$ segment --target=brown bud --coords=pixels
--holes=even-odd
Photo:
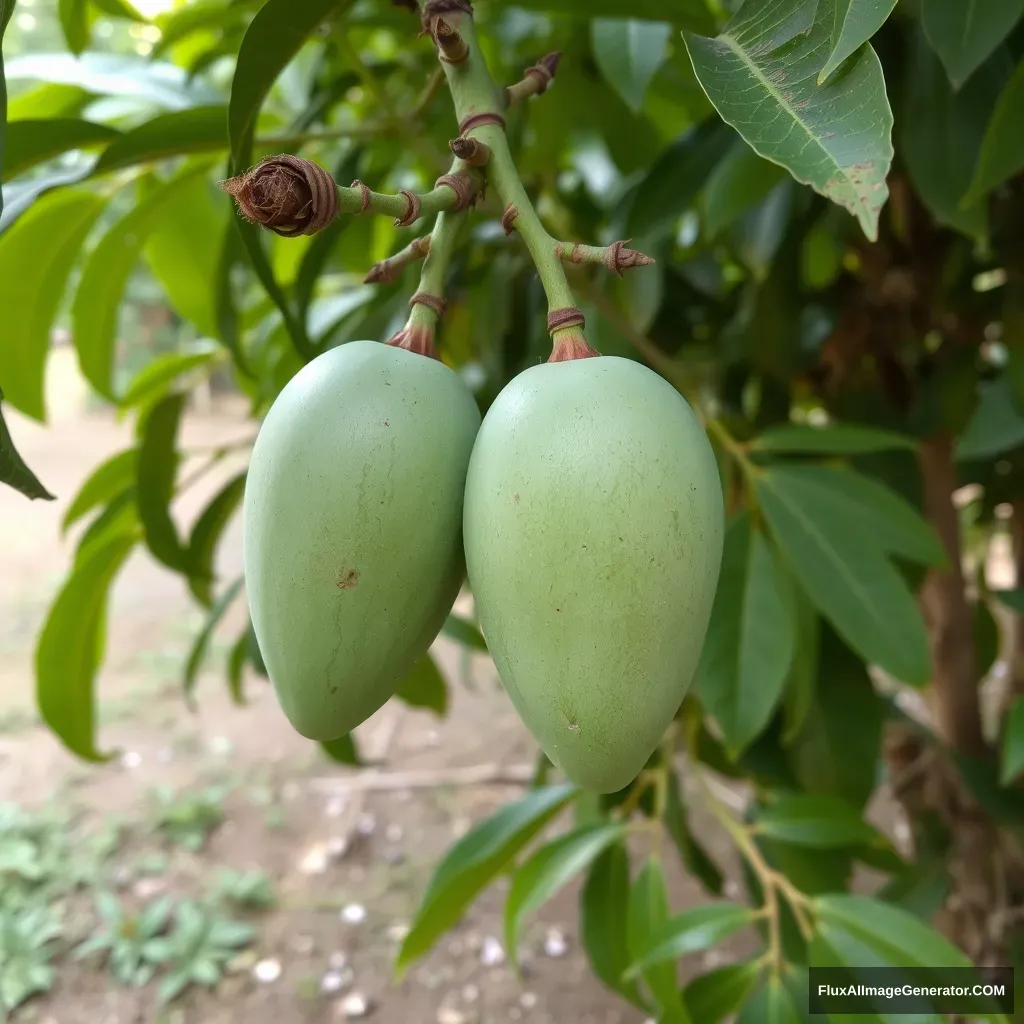
[[[524,75],[536,77],[539,81],[538,94],[545,92],[556,73],[559,62],[562,56],[561,52],[554,52],[543,57],[534,65],[525,70]]]
[[[622,270],[635,267],[650,265],[655,263],[654,259],[640,252],[627,247],[630,239],[614,242],[606,248],[603,262],[607,269],[622,277]]]
[[[484,144],[474,139],[461,137],[450,141],[451,150],[455,156],[462,160],[470,166],[481,167],[487,163],[490,157],[490,149]]]
[[[440,58],[450,64],[461,64],[467,59],[469,52],[467,43],[454,27],[441,17],[436,17],[433,24],[433,37],[440,51]]]
[[[386,344],[400,348],[427,357],[437,359],[438,355],[436,348],[433,329],[425,326],[408,326],[393,336]]]
[[[383,261],[375,264],[366,275],[363,282],[365,284],[375,284],[390,283],[394,282],[395,278],[394,270],[392,264],[388,261]]]
[[[332,222],[339,212],[335,181],[327,171],[314,162],[292,155],[270,156],[243,174],[219,183],[223,190],[234,197],[241,215],[246,219],[285,237],[314,234]]]

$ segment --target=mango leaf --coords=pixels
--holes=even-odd
[[[666,798],[666,805],[663,820],[665,827],[680,855],[681,860],[686,870],[700,881],[707,891],[715,895],[721,895],[723,889],[724,879],[721,871],[700,842],[691,832],[687,818],[687,811],[683,802],[678,779],[672,771],[669,775]]]
[[[136,501],[147,547],[156,559],[173,570],[187,572],[187,553],[180,541],[170,510],[170,503],[174,494],[175,478],[178,461],[175,447],[181,416],[184,408],[185,394],[173,394],[160,401],[148,414],[142,425],[136,468]]]
[[[89,558],[77,563],[64,583],[50,608],[38,638],[35,655],[36,699],[41,717],[69,750],[85,760],[104,761],[112,755],[100,753],[95,744],[95,707],[93,686],[105,643],[107,595],[111,582],[136,544],[137,538],[132,534],[120,534],[93,550]]]
[[[184,375],[213,361],[221,350],[214,344],[200,341],[189,350],[166,353],[158,356],[143,367],[132,379],[118,400],[121,410],[136,407],[145,408],[163,396],[171,385]]]
[[[309,0],[297,7],[291,0],[268,0],[260,8],[246,30],[239,49],[231,89],[228,114],[228,135],[236,173],[246,169],[251,160],[254,129],[261,106],[275,81],[320,23],[330,12],[350,6],[351,0]]]
[[[802,1024],[804,1017],[799,1012],[790,993],[779,977],[771,976],[765,986],[754,992],[753,997],[749,999],[736,1019],[736,1024]]]
[[[189,538],[187,557],[190,590],[201,604],[209,607],[212,597],[211,589],[215,578],[213,562],[217,546],[225,528],[236,510],[244,494],[246,475],[244,471],[227,483],[213,498],[195,522]]]
[[[687,984],[683,992],[684,1001],[691,1016],[702,1024],[717,1024],[724,1018],[736,1013],[746,1000],[761,976],[762,967],[755,959],[743,963],[727,965],[697,976]]]
[[[138,535],[141,530],[134,501],[135,494],[134,483],[113,496],[108,503],[83,532],[76,545],[73,565],[77,566],[87,561],[95,550],[105,545],[115,536]]]
[[[144,16],[133,6],[125,0],[91,0],[92,4],[110,17],[123,19],[145,24],[150,20]]]
[[[636,1006],[645,1008],[635,983],[623,981],[623,975],[630,963],[626,933],[630,888],[628,851],[623,841],[615,841],[600,853],[590,866],[581,895],[580,910],[580,941],[594,974],[606,985]]]
[[[626,18],[662,21],[667,17],[671,18],[673,23],[689,27],[696,31],[713,30],[714,21],[704,4],[698,0],[681,0],[668,8],[661,0],[517,0],[516,6],[530,10],[537,10],[548,13],[570,14],[586,18]]]
[[[48,194],[40,199],[0,237],[0,306],[4,311],[4,340],[0,350],[0,373],[9,403],[37,420],[45,420],[44,378],[52,331],[72,268],[87,236],[105,206],[104,198],[83,190],[70,188]]]
[[[823,84],[836,70],[880,29],[890,15],[896,4],[896,0],[836,0],[830,37],[831,51],[825,64],[818,73],[818,85]]]
[[[92,14],[89,8],[88,0],[58,0],[57,11],[63,34],[69,50],[77,56],[87,48],[90,42]]]
[[[30,499],[54,500],[54,497],[43,485],[22,459],[15,446],[2,412],[3,392],[0,390],[0,482],[18,491]]]
[[[800,795],[780,797],[759,812],[755,824],[756,831],[762,835],[797,845],[825,849],[874,843],[879,837],[872,827],[863,821],[857,809],[839,797]]]
[[[640,952],[650,948],[652,937],[663,933],[669,917],[667,892],[661,862],[656,856],[650,856],[644,863],[633,884],[630,895],[627,925],[627,939],[631,962],[635,962]],[[645,985],[660,1008],[657,1018],[660,1024],[700,1024],[691,1019],[678,987],[675,964],[662,962],[648,967],[641,972]],[[626,980],[631,976],[627,971]]]
[[[785,725],[781,740],[782,746],[789,746],[800,732],[810,712],[815,696],[818,672],[820,637],[820,622],[816,609],[803,590],[795,585],[790,588],[793,598],[793,610],[795,630],[795,653],[784,696],[783,707]]]
[[[244,694],[244,665],[247,659],[247,652],[248,642],[247,629],[237,639],[229,652],[227,666],[227,678],[229,690],[234,703],[239,706],[244,706],[246,702]]]
[[[915,451],[918,443],[915,439],[883,429],[846,423],[837,423],[822,427],[806,425],[791,424],[770,428],[758,436],[751,446],[751,451],[779,453],[858,454],[902,449]]]
[[[784,166],[798,182],[807,184],[857,217],[867,238],[877,239],[879,213],[889,193],[885,181],[894,155],[891,140],[892,118],[880,64],[870,45],[864,45],[848,61],[842,75],[819,87],[815,78],[831,50],[831,31],[837,0],[819,0],[813,25],[814,7],[799,0],[747,0],[719,37],[711,39],[688,33],[683,34],[698,79],[723,119],[735,128],[760,156]]]
[[[1019,112],[1024,101],[1024,60],[1022,60],[1000,94],[987,125],[969,188],[960,205],[964,207],[970,207],[981,201],[988,192],[1005,182],[1024,166],[1024,134],[1017,130]]]
[[[704,190],[705,227],[709,235],[716,235],[740,216],[765,198],[785,177],[785,170],[778,165],[762,158],[741,138],[736,137],[731,148],[710,175]]]
[[[38,164],[72,150],[93,148],[108,143],[121,133],[109,126],[71,117],[11,121],[7,127],[7,138],[2,180],[6,181]]]
[[[954,89],[960,89],[971,76],[1005,39],[1024,13],[1024,0],[969,0],[963,3],[949,3],[944,0],[922,0],[921,20],[929,42],[939,56]]]
[[[754,909],[724,901],[694,906],[674,916],[662,927],[651,934],[646,944],[634,952],[634,960],[625,977],[634,977],[654,966],[710,948],[747,925],[754,919]]]
[[[112,377],[115,339],[121,298],[149,232],[157,226],[168,202],[189,189],[195,176],[206,171],[205,165],[192,165],[176,176],[155,188],[128,213],[113,225],[94,248],[84,265],[72,308],[72,333],[83,375],[104,397],[114,400],[114,391]]]
[[[803,466],[767,470],[758,480],[758,495],[766,518],[797,579],[818,608],[849,644],[865,657],[904,682],[923,686],[931,675],[931,659],[922,617],[908,586],[885,557],[885,546],[892,547],[897,540],[905,549],[907,537],[898,518],[877,520],[889,528],[886,537],[869,536],[865,522],[856,518],[865,510],[872,511],[872,506],[843,504],[842,498],[828,490],[831,481],[845,471],[811,468],[809,472],[822,474],[818,481],[808,477]],[[833,515],[837,505],[842,514]]]
[[[447,618],[441,630],[442,634],[467,648],[484,652],[487,652],[487,645],[478,628],[470,622],[452,613]]]
[[[446,683],[429,652],[423,656],[413,667],[400,686],[396,694],[397,698],[412,707],[428,709],[443,717],[448,709],[448,691]]]
[[[518,852],[561,810],[580,792],[575,786],[567,784],[531,790],[523,799],[503,807],[494,815],[477,825],[450,849],[435,870],[397,958],[396,969],[401,975],[411,962],[426,953],[440,936],[459,920],[469,903],[509,865]]]
[[[194,641],[186,662],[183,683],[186,699],[191,702],[192,696],[202,664],[207,654],[211,638],[224,615],[238,596],[244,584],[244,577],[239,577],[229,585],[213,604],[205,621]]]
[[[1003,785],[1010,785],[1024,770],[1024,698],[1018,698],[1014,703],[1006,719],[1002,738],[1001,781]]]
[[[0,191],[4,201],[0,206],[3,212],[0,216],[0,233],[7,231],[40,197],[57,188],[78,183],[87,176],[88,165],[65,170],[38,172],[28,177],[3,185]]]
[[[747,515],[734,518],[726,533],[720,578],[697,675],[700,700],[719,725],[728,748],[737,752],[749,745],[765,727],[780,700],[794,656],[795,627],[792,607],[772,544],[760,530],[752,529]]]
[[[43,119],[53,117],[72,117],[80,115],[87,104],[96,97],[79,87],[47,83],[28,88],[8,102],[8,121],[36,119]]]
[[[973,461],[991,458],[1024,444],[1024,415],[1020,412],[1014,399],[1011,383],[1005,375],[996,380],[982,385],[978,404],[956,446],[956,458],[961,461]]]
[[[359,767],[365,764],[361,757],[353,735],[350,733],[335,740],[329,741],[323,741],[319,743],[321,750],[333,761],[350,766]]]
[[[122,134],[104,150],[92,171],[94,175],[133,165],[160,160],[180,155],[219,151],[228,149],[227,126],[227,109],[224,105],[215,104],[188,108],[159,115]]]
[[[584,827],[561,837],[535,851],[514,873],[505,908],[505,939],[507,951],[512,963],[517,962],[517,949],[520,930],[525,916],[550,899],[575,876],[586,869],[609,845],[622,839],[626,835],[627,825],[624,821]]]
[[[70,503],[62,519],[61,530],[66,533],[67,529],[77,521],[98,506],[108,502],[134,484],[137,459],[137,451],[133,448],[116,453],[97,466],[84,482]]]
[[[642,109],[648,86],[667,57],[667,47],[672,28],[668,22],[646,21],[631,19],[609,19],[595,18],[591,23],[591,44],[596,63],[609,84],[636,114]]]

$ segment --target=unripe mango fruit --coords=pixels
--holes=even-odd
[[[325,352],[305,366],[282,390],[263,421],[252,456],[244,498],[244,568],[251,619],[263,658],[285,714],[298,732],[315,740],[331,740],[344,735],[383,706],[435,638],[450,611],[464,577],[461,526],[465,474],[481,417],[474,399],[457,374],[435,359],[372,341],[354,341]]]
[[[723,497],[715,458],[703,429],[685,400],[663,379],[642,364],[618,357],[598,357],[543,364],[526,370],[507,385],[486,414],[473,451],[466,483],[464,537],[468,575],[482,631],[512,703],[549,758],[580,786],[603,794],[625,788],[641,771],[680,706],[697,667],[717,585],[724,535]]]

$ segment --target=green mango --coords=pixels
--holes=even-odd
[[[512,703],[549,758],[580,786],[601,793],[616,792],[630,783],[643,768],[681,704],[697,667],[718,581],[724,534],[723,491],[710,443],[689,405],[666,381],[641,364],[624,358],[605,356],[538,365],[523,372],[502,391],[484,418],[470,461],[465,493],[464,536],[468,576],[483,633]]]
[[[247,594],[254,632],[281,705],[293,728],[306,737],[324,742],[345,735],[384,705],[437,636],[464,580],[461,521],[465,476],[480,417],[475,400],[457,374],[437,360],[373,341],[353,341],[323,353],[295,375],[278,396],[262,424],[252,456],[244,497],[244,563]]]

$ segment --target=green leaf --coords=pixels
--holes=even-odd
[[[2,412],[3,392],[0,390],[0,482],[18,491],[30,499],[54,500],[54,497],[43,485],[22,459],[15,446]]]
[[[748,0],[715,40],[685,33],[685,39],[697,77],[722,118],[735,128],[760,156],[784,166],[798,182],[807,184],[856,216],[869,240],[877,238],[879,213],[888,195],[886,179],[894,155],[891,140],[892,118],[880,64],[870,45],[864,45],[848,62],[842,75],[819,87],[815,78],[831,50],[830,27],[838,0],[819,0],[816,21],[808,27],[805,19],[814,8],[800,0]]]
[[[117,404],[123,409],[129,409],[136,406],[145,407],[164,396],[168,388],[183,375],[214,360],[219,351],[218,346],[201,341],[191,350],[171,352],[160,355],[144,366],[131,380]]]
[[[705,227],[709,235],[714,236],[748,210],[764,199],[784,179],[785,171],[781,166],[761,158],[742,138],[736,137],[730,150],[713,171],[708,179],[704,194]]]
[[[504,806],[494,815],[476,826],[449,851],[436,869],[397,958],[397,969],[400,973],[413,961],[428,951],[439,936],[457,922],[471,901],[507,867],[519,851],[560,811],[578,794],[577,787],[568,784],[534,789],[520,801]]]
[[[321,750],[332,760],[339,763],[355,767],[359,767],[364,765],[355,742],[354,736],[350,733],[335,740],[329,741],[323,741],[319,743]]]
[[[447,618],[441,630],[442,634],[467,648],[484,652],[487,652],[487,645],[478,628],[470,622],[452,613]]]
[[[79,55],[89,46],[91,30],[89,6],[87,0],[58,0],[57,7],[58,17],[67,46],[71,53]]]
[[[763,988],[759,989],[745,1005],[736,1020],[736,1024],[802,1024],[803,1015],[799,1013],[792,997],[780,978],[772,976]]]
[[[56,118],[13,121],[8,124],[6,150],[2,180],[6,181],[38,164],[73,150],[90,148],[108,143],[121,133],[109,126],[75,118],[61,117]]]
[[[516,6],[526,9],[595,18],[635,18],[661,21],[668,17],[676,24],[685,25],[697,31],[706,31],[713,25],[713,20],[701,0],[681,0],[667,8],[663,0],[517,0]]]
[[[89,256],[84,266],[72,308],[72,333],[83,375],[105,397],[114,400],[112,374],[119,308],[126,285],[148,235],[158,224],[167,203],[191,187],[193,177],[206,171],[205,165],[192,165],[145,196],[133,209],[110,228]]]
[[[109,16],[145,24],[150,21],[125,0],[91,0],[92,4]]]
[[[900,449],[916,450],[917,442],[912,438],[882,429],[845,423],[837,423],[822,427],[815,427],[807,425],[789,424],[768,429],[755,439],[751,447],[752,451],[778,453],[853,454],[860,454]]]
[[[857,809],[840,797],[800,795],[780,797],[760,812],[756,820],[755,828],[761,835],[802,846],[824,849],[874,843],[878,837],[874,829],[863,821]]]
[[[444,717],[448,706],[448,691],[446,683],[431,656],[428,652],[415,665],[401,684],[396,694],[397,698],[410,706],[429,709]]]
[[[45,367],[50,348],[51,334],[71,272],[85,239],[105,206],[104,198],[83,190],[68,188],[43,196],[0,237],[0,307],[4,312],[4,338],[0,350],[0,374],[8,401],[22,412],[39,420],[45,419],[44,386]]]
[[[85,481],[67,508],[61,523],[62,532],[66,532],[71,525],[98,506],[110,501],[134,484],[137,456],[136,449],[128,449],[115,454],[97,466]]]
[[[221,151],[228,149],[227,126],[227,108],[222,105],[204,105],[159,115],[122,134],[104,150],[91,172],[95,175],[133,165],[152,162],[180,155]]]
[[[165,398],[152,408],[142,425],[136,469],[136,501],[145,536],[146,545],[156,559],[175,571],[187,571],[187,554],[180,541],[170,510],[170,503],[173,497],[178,460],[175,447],[181,416],[184,408],[185,394],[174,394]]]
[[[191,648],[184,671],[183,683],[186,699],[191,700],[201,667],[207,653],[210,641],[219,623],[244,586],[244,577],[239,577],[229,585],[213,604],[206,619]]]
[[[291,0],[266,0],[248,26],[239,48],[231,89],[228,114],[228,134],[236,173],[246,169],[251,159],[254,127],[261,107],[274,82],[325,17],[335,9],[348,7],[351,0],[309,0],[297,7]]]
[[[878,31],[889,17],[896,4],[896,0],[835,0],[830,38],[831,51],[825,64],[819,72],[817,81],[820,86],[851,56]]]
[[[880,520],[892,528],[887,538],[869,537],[865,523],[856,519],[867,506],[849,508],[828,486],[843,470],[810,469],[822,475],[817,481],[800,472],[805,467],[767,470],[758,480],[759,500],[774,535],[797,578],[815,604],[853,648],[903,682],[923,686],[931,675],[931,659],[921,614],[907,585],[885,557],[881,544],[907,540],[896,520]],[[834,515],[837,505],[843,514]]]
[[[1024,101],[1024,60],[1022,60],[1000,94],[987,125],[969,188],[960,205],[967,208],[981,201],[987,193],[1007,180],[1024,166],[1024,135],[1018,129],[1019,112]]]
[[[671,771],[668,781],[665,812],[663,819],[665,827],[679,852],[683,865],[687,871],[701,881],[706,890],[715,895],[722,895],[724,879],[721,871],[689,828],[686,808],[683,802],[678,779],[675,773]]]
[[[800,587],[792,586],[795,633],[795,653],[785,692],[783,705],[785,725],[781,740],[782,746],[789,746],[800,732],[812,707],[816,691],[820,635],[820,622],[816,610],[804,591]]]
[[[995,590],[991,591],[992,595],[1008,608],[1019,615],[1024,615],[1024,588],[1019,588],[1015,589]]]
[[[591,36],[594,58],[605,79],[636,114],[642,109],[648,86],[668,55],[668,42],[673,27],[667,22],[647,21],[631,19],[608,19],[596,18],[591,23]]]
[[[663,927],[652,933],[646,944],[635,953],[634,960],[627,973],[627,977],[634,977],[654,966],[710,948],[749,924],[753,919],[754,912],[751,908],[728,902],[721,902],[694,906],[672,917]]]
[[[1001,771],[1001,781],[1003,785],[1010,785],[1024,770],[1024,698],[1018,698],[1014,703],[1006,719],[1002,740]]]
[[[746,514],[733,520],[727,529],[718,587],[697,674],[701,702],[718,723],[727,746],[738,753],[751,743],[767,725],[782,695],[794,655],[795,628],[791,601],[785,598],[785,581],[770,542],[760,530],[752,530]]]
[[[244,693],[244,667],[248,652],[248,627],[238,638],[230,650],[227,665],[227,678],[229,690],[233,701],[236,705],[242,706],[246,703]]]
[[[80,537],[75,549],[74,564],[77,565],[87,560],[97,548],[105,545],[115,536],[137,534],[140,529],[137,512],[134,501],[135,491],[134,482],[129,486],[114,496],[103,510],[89,525]],[[132,480],[134,481],[134,459],[132,469]]]
[[[1011,383],[1005,375],[995,381],[982,385],[978,404],[956,446],[956,458],[960,461],[974,461],[992,458],[1024,444],[1024,415],[1018,409],[1013,395]]]
[[[629,964],[629,955],[626,935],[630,887],[628,851],[623,841],[615,841],[600,853],[590,866],[581,895],[580,910],[580,941],[594,974],[608,987],[639,1007],[644,1006],[635,983],[623,981],[623,975]]]
[[[1024,0],[965,0],[961,3],[950,3],[945,0],[922,0],[921,20],[929,42],[941,59],[954,89],[959,89],[1006,38],[1024,13]]]
[[[95,743],[95,708],[93,684],[102,656],[106,627],[107,595],[111,582],[136,544],[136,536],[128,534],[115,536],[92,552],[89,558],[76,564],[51,605],[38,639],[35,653],[36,699],[41,717],[69,750],[85,760],[102,761],[110,758],[98,750]]]
[[[627,940],[631,961],[636,961],[641,951],[649,949],[652,937],[663,933],[669,917],[667,892],[661,863],[655,855],[645,861],[632,886],[629,904],[627,927]],[[642,970],[643,981],[661,1010],[657,1017],[660,1024],[702,1024],[691,1020],[678,986],[675,963],[658,963]]]
[[[505,909],[505,939],[508,956],[514,964],[517,960],[517,946],[522,923],[526,915],[548,901],[575,876],[586,869],[609,845],[623,838],[627,830],[626,822],[614,822],[585,827],[563,836],[535,851],[514,873]]]
[[[698,976],[688,983],[683,992],[684,1001],[693,1019],[701,1024],[717,1024],[725,1017],[737,1012],[743,1004],[761,976],[762,968],[755,959],[743,963],[727,965]]]
[[[217,545],[227,525],[243,497],[247,473],[243,471],[233,478],[217,493],[197,519],[192,529],[187,548],[187,560],[190,590],[201,604],[209,606],[212,598],[212,586],[215,580],[214,561]]]

